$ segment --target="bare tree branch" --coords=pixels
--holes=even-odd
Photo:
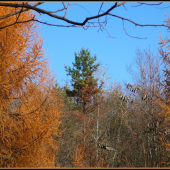
[[[168,27],[169,29],[169,25],[161,24],[141,24],[137,23],[132,20],[116,15],[110,13],[112,10],[118,7],[122,6],[127,10],[124,5],[127,2],[123,2],[119,3],[115,2],[107,11],[102,11],[102,8],[104,3],[102,2],[97,15],[91,16],[90,12],[85,8],[78,4],[70,4],[69,1],[67,7],[66,7],[64,2],[62,2],[63,6],[63,8],[55,11],[50,11],[39,8],[37,7],[40,5],[44,3],[45,2],[39,2],[33,5],[29,4],[28,2],[18,3],[12,3],[0,2],[0,6],[10,7],[17,8],[22,8],[14,12],[0,17],[0,19],[4,19],[12,16],[17,15],[16,20],[14,23],[0,27],[0,29],[6,28],[7,27],[12,26],[15,24],[30,22],[35,21],[33,22],[37,22],[51,26],[64,27],[80,27],[84,29],[85,30],[89,28],[90,27],[99,27],[98,31],[102,30],[101,31],[105,30],[109,36],[109,37],[114,38],[116,37],[111,37],[108,31],[105,27],[107,23],[108,20],[107,17],[109,15],[113,17],[121,19],[123,23],[123,28],[126,34],[127,35],[133,38],[144,39],[146,38],[144,38],[134,37],[128,34],[125,28],[124,24],[124,20],[130,22],[136,26],[144,27],[145,26],[155,26],[153,27],[159,26]],[[34,17],[32,19],[24,21],[19,21],[18,23],[18,20],[22,12],[29,11],[27,10],[32,10],[39,13],[40,14],[45,14],[53,18],[61,20],[71,25],[64,25],[51,24],[47,22],[40,21]],[[83,22],[78,22],[71,20],[67,19],[66,16],[68,12],[70,5],[77,5],[85,9],[90,15],[90,17],[86,17]],[[142,5],[157,6],[162,4],[162,2],[153,4],[145,3],[140,3],[139,1],[139,5],[135,6],[131,6],[133,7],[137,7]],[[66,10],[64,16],[60,16],[53,13],[56,13],[62,11],[63,11]],[[102,17],[104,16],[106,17],[104,21],[102,23],[100,20],[101,16]],[[94,20],[92,19],[98,19],[98,22],[90,22],[90,20]],[[102,12],[101,14],[99,13]]]
[[[122,20],[123,24],[123,28],[126,34],[131,37],[133,38],[142,39],[148,39],[146,38],[141,38],[132,36],[128,34],[125,28],[124,24],[124,20]]]
[[[102,3],[99,10],[98,15],[99,15],[102,7],[104,3]]]
[[[66,9],[65,5],[62,1],[62,3],[64,7],[64,8],[54,11],[48,11],[51,13],[56,13],[62,11]]]
[[[170,6],[166,7],[162,7],[160,8],[156,7],[154,8],[161,9],[170,8]]]
[[[87,9],[80,5],[75,3],[76,4],[69,4],[71,5],[75,5],[79,6],[87,11],[90,15],[91,17],[91,14]]]
[[[100,27],[100,30],[99,28],[98,33],[101,29],[101,31],[105,30],[107,32],[108,36],[108,37],[116,39],[115,38],[117,37],[114,37],[110,36],[109,32],[108,31],[103,25],[103,23]],[[105,19],[104,24],[107,20],[107,17],[106,20]],[[100,23],[100,22],[99,21],[99,23]]]
[[[101,29],[101,31],[105,30],[111,39],[112,38],[117,38],[115,37],[110,36],[109,32],[108,31],[103,25],[104,24],[101,24],[100,19],[99,17],[98,19],[98,23],[101,25],[100,28],[98,31],[98,33]],[[98,16],[99,15],[101,10],[104,3],[102,3],[98,12]],[[107,21],[107,14],[104,22],[106,25]]]
[[[69,2],[64,16],[64,18],[65,18],[67,14],[69,6],[70,6],[70,4]]]
[[[154,4],[143,3],[139,3],[139,5],[133,6],[131,7],[137,7],[143,5],[150,5],[148,6],[159,5],[163,3],[161,2],[162,3]]]
[[[64,7],[65,8],[66,8],[64,2],[62,2],[62,3]]]
[[[125,8],[126,12],[127,10],[124,4],[123,5],[123,7]]]
[[[55,11],[48,11],[51,13],[55,13],[65,10],[67,8],[65,8]]]
[[[118,7],[123,5],[127,2],[123,2],[119,4],[118,3],[116,7]]]
[[[54,18],[56,18],[62,20],[63,20],[68,23],[76,25],[82,25],[82,26],[86,24],[88,20],[90,20],[98,18],[106,15],[117,6],[117,2],[116,1],[115,5],[112,6],[112,7],[102,14],[86,18],[84,21],[84,22],[81,23],[72,21],[60,16],[56,15],[53,14],[48,11],[38,8],[35,7],[28,4],[24,4],[24,7],[27,8],[31,9],[39,13],[46,14]],[[20,4],[16,4],[4,3],[0,3],[0,6],[15,7],[15,8],[18,7],[22,7],[22,5]]]
[[[139,24],[129,19],[119,16],[109,13],[107,14],[121,19],[124,20],[128,21],[134,24],[134,25],[143,27],[146,26],[155,26],[155,27],[159,26],[168,27],[169,29],[169,26],[164,24]]]
[[[84,26],[86,25],[80,26],[72,24],[74,25],[60,25],[47,23],[47,20],[46,22],[40,21],[36,19],[32,19],[29,21],[34,21],[44,24],[51,26],[64,27],[68,27],[66,28],[71,27],[78,27],[76,28],[81,27],[81,28],[90,27],[101,27],[101,25],[102,25],[106,22],[104,22],[100,25],[95,25],[94,26],[95,22],[94,23],[92,22],[87,22],[87,23],[92,25]],[[23,23],[28,21],[24,21],[22,22],[17,22],[19,23]],[[98,23],[97,21],[96,23]]]

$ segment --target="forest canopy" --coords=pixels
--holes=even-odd
[[[109,81],[109,77],[106,76],[106,70],[98,60],[97,55],[92,56],[90,50],[83,47],[73,54],[69,54],[75,56],[71,66],[65,66],[65,70],[71,78],[71,85],[65,84],[62,86],[56,81],[49,66],[49,58],[45,57],[46,51],[43,47],[43,39],[37,30],[40,24],[52,25],[36,19],[36,13],[47,15],[58,20],[62,20],[69,25],[54,25],[58,27],[81,27],[83,28],[98,27],[103,30],[107,19],[102,23],[99,19],[97,23],[92,22],[93,19],[98,19],[103,16],[110,16],[125,20],[139,26],[160,26],[167,27],[169,32],[170,19],[167,17],[166,24],[156,25],[142,25],[129,19],[120,17],[113,14],[114,9],[125,6],[125,2],[115,2],[107,11],[102,11],[103,3],[101,3],[97,16],[87,17],[84,21],[80,22],[70,20],[66,17],[71,3],[62,2],[63,8],[56,11],[50,11],[44,10],[39,7],[45,2],[0,2],[0,115],[0,167],[5,168],[16,168],[23,167],[34,168],[77,167],[91,168],[111,167],[115,168],[124,167],[169,167],[170,161],[170,157],[169,153],[170,149],[170,118],[170,48],[170,40],[167,36],[165,39],[160,36],[159,47],[156,55],[150,48],[143,50],[136,48],[134,63],[128,66],[127,70],[133,79],[133,83],[127,82],[126,84]],[[137,7],[144,5],[161,5],[162,3],[151,4],[139,2]],[[56,15],[60,10],[65,12],[63,17]]]

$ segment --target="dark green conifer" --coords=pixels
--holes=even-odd
[[[73,90],[67,89],[66,92],[69,97],[77,97],[79,103],[86,103],[81,96],[82,94],[85,95],[81,92],[83,91],[85,86],[91,89],[91,93],[87,94],[92,96],[92,94],[94,89],[98,88],[97,85],[97,83],[98,79],[94,78],[93,74],[98,68],[100,64],[99,63],[95,64],[94,64],[97,58],[96,55],[93,57],[91,57],[91,54],[89,50],[87,49],[86,51],[83,47],[78,55],[75,51],[75,62],[71,63],[73,64],[73,68],[65,66],[65,69],[67,73],[68,71],[67,75],[69,75],[73,78],[71,80],[71,85],[73,88]],[[93,92],[96,93],[97,93],[97,91]],[[82,99],[83,101],[80,100]],[[86,91],[88,91],[87,89]],[[85,105],[87,104],[83,104]],[[100,87],[101,89],[101,86]]]

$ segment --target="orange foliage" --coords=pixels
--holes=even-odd
[[[169,126],[170,121],[169,117],[170,119],[170,69],[169,71],[170,63],[170,38],[169,40],[167,36],[164,40],[160,35],[160,43],[158,44],[162,45],[160,47],[160,53],[164,62],[165,66],[164,74],[165,78],[164,84],[165,86],[163,93],[165,97],[164,98],[160,98],[157,102],[162,108],[162,112],[161,110],[160,115],[164,115],[164,119],[167,126]],[[163,140],[164,139],[164,135],[162,133],[162,139],[161,138],[162,143],[165,147],[168,152],[170,149],[170,145],[169,140]],[[166,20],[167,24],[170,24],[170,20],[166,14]],[[166,48],[166,50],[163,50],[163,48]],[[169,30],[170,32],[170,27]]]
[[[37,26],[32,22],[27,23],[17,24],[0,30],[0,137],[0,167],[53,167],[57,150],[57,143],[52,139],[52,134],[60,135],[58,128],[61,123],[59,119],[61,116],[61,109],[62,105],[60,100],[56,96],[52,87],[53,82],[48,66],[48,60],[43,57],[45,51],[42,48],[42,38],[40,38],[36,30]],[[17,18],[20,21],[31,19],[33,15],[30,10],[20,14],[0,20],[0,27],[15,22]],[[15,8],[0,7],[1,15],[2,16],[15,11]]]
[[[101,101],[103,98],[102,92],[95,81],[93,77],[91,76],[85,80],[85,85],[80,92],[77,97],[80,97],[82,101],[83,114],[75,114],[75,116],[79,118],[80,121],[83,121],[83,129],[82,138],[80,146],[77,145],[75,149],[75,155],[73,155],[73,162],[72,162],[74,167],[100,167],[106,167],[107,165],[105,162],[100,159],[103,155],[102,156],[98,156],[98,160],[96,160],[96,146],[97,148],[96,143],[91,137],[92,131],[93,131],[95,123],[95,120],[91,118],[92,114],[88,114],[86,113],[93,112],[93,114],[99,104],[100,105],[101,105]],[[102,86],[104,83],[105,82],[102,82]]]
[[[76,167],[82,168],[83,166],[83,168],[96,167],[96,168],[99,167],[107,167],[107,163],[104,161],[100,159],[104,156],[103,155],[99,156],[99,160],[97,161],[95,156],[93,155],[97,153],[94,152],[92,155],[87,149],[89,148],[86,148],[82,145],[81,146],[77,147],[79,146],[76,146],[75,153],[75,155],[73,155],[73,166]],[[93,150],[95,145],[94,146],[93,145],[91,149],[90,147],[89,150]]]
[[[91,72],[91,76],[85,80],[85,85],[80,92],[77,97],[80,97],[82,99],[83,113],[86,114],[89,112],[95,111],[94,110],[96,106],[98,106],[99,103],[97,101],[97,94],[99,99],[99,95],[100,96],[102,92],[99,88],[96,82],[95,83],[95,79],[92,77],[92,73]],[[102,86],[104,83],[105,82],[102,82]],[[93,105],[92,103],[93,100]]]
[[[84,161],[83,163],[85,152],[82,148],[84,146],[80,147],[76,146],[75,153],[75,155],[73,157],[74,162],[73,160],[73,166],[76,167],[88,167],[88,166]]]
[[[166,121],[170,114],[170,78],[169,80],[170,76],[170,69],[169,71],[170,63],[170,38],[169,40],[167,36],[164,40],[160,35],[160,43],[158,44],[162,45],[160,47],[160,53],[163,59],[165,66],[164,74],[165,78],[165,87],[163,93],[164,93],[166,97],[160,100],[159,102],[161,106],[163,109],[163,111],[159,114],[165,113],[165,119]],[[166,20],[167,24],[170,24],[170,20],[166,14]],[[163,50],[163,47],[167,49],[167,51]]]

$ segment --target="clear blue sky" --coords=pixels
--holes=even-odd
[[[97,55],[97,62],[101,62],[105,66],[107,63],[108,69],[107,76],[111,75],[112,76],[110,80],[112,82],[132,82],[132,79],[129,73],[127,72],[126,65],[132,63],[135,56],[135,51],[139,46],[141,50],[148,49],[149,45],[152,51],[157,52],[159,37],[160,33],[164,38],[169,33],[166,27],[141,27],[133,25],[133,24],[126,21],[125,22],[126,31],[133,36],[142,38],[147,37],[147,39],[137,39],[127,36],[123,29],[122,20],[108,16],[109,19],[105,28],[109,31],[110,35],[117,38],[108,38],[108,35],[106,31],[101,32],[97,32],[99,28],[88,28],[86,31],[82,28],[67,28],[48,26],[40,23],[41,35],[44,40],[43,48],[48,49],[46,55],[48,57],[52,55],[50,62],[50,69],[53,70],[60,85],[64,85],[64,80],[69,80],[69,76],[68,78],[65,71],[64,65],[68,65],[72,67],[72,62],[74,62],[74,52],[80,52],[81,48],[83,47],[90,50],[92,56]],[[130,7],[138,4],[136,3],[132,3],[128,2],[130,3],[125,4],[126,9],[122,6],[115,9],[111,12],[112,14],[119,15],[123,17],[128,18],[140,24],[163,24],[165,20],[165,11],[170,18],[169,8],[164,8],[170,6],[170,3],[164,3],[159,6],[150,6],[144,5],[134,8],[136,7]],[[89,17],[97,14],[101,3],[77,3],[90,11],[88,12],[80,6],[72,5],[69,9],[66,18],[79,22],[84,21],[85,17]],[[39,7],[51,11],[62,8],[62,3],[54,2],[51,2],[40,5]],[[64,22],[52,18],[46,15],[41,15],[41,21],[47,21],[50,23],[59,24]],[[115,2],[111,3],[108,2],[103,5],[103,10],[107,10]],[[57,14],[63,16],[62,12]],[[163,9],[157,9],[162,7]],[[104,19],[102,17],[101,21]]]

